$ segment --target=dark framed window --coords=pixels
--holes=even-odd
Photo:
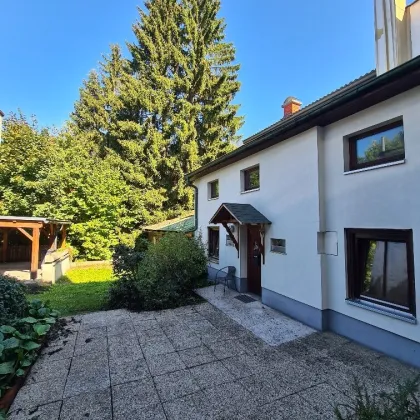
[[[219,197],[219,180],[216,180],[209,183],[209,199],[215,199]]]
[[[350,170],[359,169],[391,162],[401,160],[405,158],[404,140],[404,131],[403,122],[400,120],[391,124],[371,130],[359,135],[348,138],[349,150],[349,156]]]
[[[348,295],[349,299],[358,299],[385,306],[415,315],[415,287],[412,230],[355,229],[346,229],[347,249],[347,263]]]
[[[208,255],[210,259],[219,261],[219,228],[217,227],[209,227],[208,230]]]
[[[250,191],[248,190],[258,189],[260,186],[260,175],[259,166],[254,166],[254,167],[244,170],[243,171],[243,181],[244,191]]]

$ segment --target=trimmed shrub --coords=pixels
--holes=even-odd
[[[341,404],[335,407],[335,415],[338,420],[420,420],[420,404],[419,400],[420,384],[420,376],[397,385],[396,389],[388,394],[384,392],[378,395],[369,395],[366,387],[355,381],[353,386],[354,396],[352,404]]]
[[[172,233],[165,235],[156,245],[150,245],[136,271],[121,276],[111,287],[109,305],[114,308],[123,307],[138,310],[156,310],[176,307],[190,302],[193,289],[201,285],[207,269],[207,259],[205,249],[200,238],[188,238],[182,234]]]
[[[0,325],[6,324],[17,318],[25,316],[27,309],[27,303],[25,295],[25,288],[16,278],[4,275],[0,275]]]
[[[120,276],[132,274],[137,271],[138,266],[143,259],[146,251],[148,247],[149,243],[146,238],[138,237],[135,242],[135,244],[132,248],[124,244],[120,244],[115,247],[112,258],[113,271],[116,276]]]

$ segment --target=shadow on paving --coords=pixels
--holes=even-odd
[[[88,418],[92,420],[153,419],[333,419],[333,404],[347,402],[351,398],[350,387],[354,377],[364,381],[371,393],[391,390],[396,383],[418,373],[415,369],[362,347],[332,333],[314,333],[277,346],[270,346],[210,304],[204,304],[157,312],[132,313],[122,310],[94,313],[77,317],[67,325],[74,333],[64,338],[57,338],[44,350],[19,393],[11,409],[11,419],[34,419],[63,420]]]

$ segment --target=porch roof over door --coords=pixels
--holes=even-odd
[[[216,212],[211,219],[209,223],[215,224],[222,223],[238,223],[242,225],[249,224],[271,224],[271,222],[261,213],[250,204],[230,203],[223,203]]]

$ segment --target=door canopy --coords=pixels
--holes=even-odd
[[[250,204],[228,203],[223,203],[216,212],[211,219],[209,223],[215,224],[222,223],[220,224],[231,223],[239,223],[240,225],[253,224],[271,224],[271,222],[261,213],[257,210]]]

